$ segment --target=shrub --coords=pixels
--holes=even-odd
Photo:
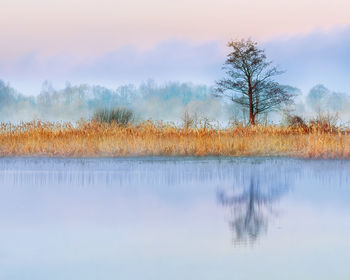
[[[337,113],[333,114],[329,113],[323,113],[319,112],[317,116],[314,118],[310,120],[310,128],[325,133],[329,133],[336,132],[338,131],[337,124],[339,118]]]
[[[297,115],[291,115],[287,117],[287,125],[290,127],[295,127],[293,128],[302,127],[306,127],[305,120],[304,122],[303,118]]]
[[[287,126],[294,129],[301,129],[305,132],[309,131],[308,130],[308,127],[303,117],[293,114],[291,114],[291,110],[286,109],[284,110],[283,111],[283,123]]]
[[[117,108],[109,109],[100,109],[96,111],[95,112],[93,116],[93,120],[103,123],[111,123],[115,122],[116,124],[124,126],[130,124],[134,119],[134,114],[132,110],[128,108],[122,107],[115,107]]]

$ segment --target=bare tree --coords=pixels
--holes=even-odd
[[[256,115],[276,110],[282,105],[291,103],[295,95],[292,87],[281,85],[273,80],[274,77],[283,73],[277,67],[271,66],[272,62],[268,61],[263,50],[259,49],[256,42],[249,39],[247,40],[243,39],[229,42],[227,46],[233,49],[227,56],[226,62],[223,67],[228,77],[217,82],[216,92],[218,96],[228,97],[232,101],[244,107],[249,109],[249,124],[255,125]]]

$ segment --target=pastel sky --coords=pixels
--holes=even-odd
[[[349,60],[349,56],[345,50],[349,48],[350,1],[342,0],[327,1],[323,0],[247,0],[179,0],[175,1],[157,0],[30,0],[1,0],[0,27],[1,40],[0,49],[0,78],[10,83],[24,93],[34,93],[40,91],[41,83],[47,79],[58,85],[62,85],[66,81],[77,83],[98,83],[114,87],[121,83],[138,82],[151,78],[161,81],[170,80],[201,82],[212,84],[220,75],[220,67],[225,58],[225,43],[231,39],[246,37],[251,37],[261,42],[271,57],[286,70],[298,74],[297,68],[305,68],[302,60],[297,62],[290,57],[291,53],[296,58],[308,58],[311,50],[315,65],[324,60],[336,46],[335,60],[320,63],[325,67],[342,68]],[[317,81],[312,77],[308,80],[298,81],[299,77],[290,75],[289,83],[305,88]],[[329,79],[330,86],[338,86],[340,90],[350,90],[344,82],[344,88],[336,81]],[[305,67],[315,75],[313,67]],[[318,40],[320,45],[316,47],[313,38]]]

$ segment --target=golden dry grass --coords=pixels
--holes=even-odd
[[[126,156],[154,156],[158,155],[171,156],[281,156],[313,158],[350,158],[350,130],[324,132],[315,128],[307,130],[300,128],[293,128],[273,126],[240,127],[221,129],[209,129],[205,128],[187,129],[159,123],[147,122],[134,126],[121,127],[115,124],[108,125],[95,122],[81,123],[75,126],[69,123],[59,124],[35,121],[18,125],[6,124],[0,124],[0,156],[48,156],[71,157],[90,157],[109,156],[113,157]]]

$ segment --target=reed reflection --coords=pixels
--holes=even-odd
[[[231,191],[218,191],[218,201],[220,205],[230,208],[231,211],[229,223],[231,229],[233,233],[233,242],[236,244],[241,244],[254,243],[262,234],[267,232],[269,219],[277,214],[279,212],[274,208],[274,204],[287,192],[290,184],[285,180],[279,180],[278,177],[269,182],[266,177],[255,176],[253,174],[243,185],[239,184],[235,185]]]

